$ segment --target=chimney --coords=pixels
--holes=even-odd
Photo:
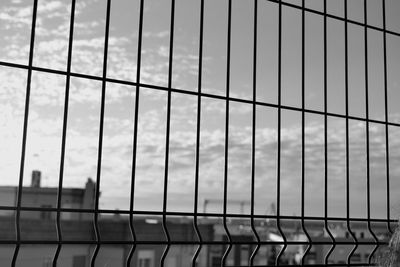
[[[89,177],[86,183],[84,195],[83,204],[83,208],[89,209],[93,209],[94,207],[95,195],[96,187],[96,183],[90,178]]]
[[[84,193],[82,201],[82,208],[87,209],[93,209],[95,206],[95,201],[96,183],[90,178],[88,178],[84,191]],[[90,214],[82,213],[80,218],[84,220],[91,220],[92,218],[92,214]]]
[[[38,170],[33,170],[32,172],[32,176],[31,187],[36,188],[40,188],[41,176],[41,172]]]

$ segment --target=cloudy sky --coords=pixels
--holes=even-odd
[[[128,209],[129,203],[136,87],[107,82],[100,204],[102,208]],[[42,186],[57,186],[58,182],[66,76],[33,71],[32,78],[24,185],[30,185],[30,174],[33,169],[40,169],[43,175]],[[167,102],[167,91],[141,88],[140,95],[135,201],[135,209],[161,210],[163,196]],[[96,178],[101,89],[101,81],[71,77],[64,187],[83,187],[88,177]],[[193,211],[197,110],[197,95],[172,93],[168,196],[168,211]],[[13,186],[18,183],[27,70],[0,66],[0,184]],[[225,99],[202,96],[199,193],[200,209],[204,199],[223,199],[225,125]],[[252,105],[231,101],[229,113],[229,135],[228,212],[239,212],[240,208],[234,201],[250,201],[251,183]],[[72,72],[102,77],[106,0],[77,0],[72,57]],[[112,0],[107,72],[109,78],[136,82],[139,1]],[[65,71],[67,62],[70,10],[69,1],[39,0],[33,66]],[[166,87],[168,83],[170,1],[145,0],[141,76],[141,83]],[[277,160],[277,108],[259,105],[256,110],[255,211],[259,214],[270,213],[270,203],[276,202]],[[176,0],[176,8],[172,88],[197,92],[200,1]],[[218,96],[226,96],[226,53],[227,1],[205,0],[205,12],[202,92]],[[230,97],[252,100],[253,1],[234,0],[232,12],[232,35]],[[278,104],[278,41],[278,4],[259,0],[258,20],[257,101]],[[281,214],[300,214],[301,200],[301,112],[282,109],[281,174]],[[33,0],[7,0],[0,3],[0,61],[28,65]],[[324,215],[324,116],[305,113],[305,214],[320,216]],[[282,105],[301,108],[301,10],[283,6],[282,34]],[[329,216],[344,216],[346,211],[346,141],[345,119],[335,116],[328,116],[328,198]],[[324,110],[323,71],[323,16],[306,13],[305,104],[307,109],[320,111]],[[328,18],[328,112],[345,115],[344,22]],[[352,216],[366,216],[366,123],[352,118],[349,122],[350,158],[350,207]],[[349,114],[356,118],[366,118],[365,93],[364,28],[349,23]],[[372,217],[386,217],[386,173],[385,126],[381,123],[369,123],[370,144],[371,212]],[[368,50],[369,118],[384,122],[384,90],[383,33],[372,29],[368,31]],[[390,122],[400,123],[400,36],[387,34],[388,70],[388,109]],[[389,126],[391,195],[391,209],[393,217],[400,215],[400,198],[397,193],[400,189],[400,127]],[[400,1],[386,1],[387,29],[400,33]],[[368,24],[382,28],[382,1],[368,0]],[[350,20],[364,22],[363,0],[353,0],[348,3]],[[343,1],[328,1],[328,13],[343,17]],[[308,0],[308,7],[323,11],[322,1]],[[222,201],[208,206],[208,211],[222,212]],[[287,1],[298,5],[302,1]]]

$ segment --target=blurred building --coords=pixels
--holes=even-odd
[[[58,188],[41,187],[41,173],[33,170],[31,180],[31,186],[22,188],[21,203],[22,208],[41,208],[37,210],[22,210],[20,220],[21,239],[26,243],[21,246],[17,259],[17,266],[43,267],[52,266],[52,262],[57,246],[58,239],[56,225],[56,206],[58,194]],[[67,242],[62,247],[57,266],[66,267],[83,267],[90,266],[90,261],[96,245],[96,233],[93,221],[93,214],[88,212],[77,212],[81,210],[89,210],[94,208],[95,192],[95,182],[89,178],[86,183],[84,188],[62,188],[61,209],[73,209],[69,212],[61,211],[61,233],[62,241]],[[99,253],[96,259],[96,266],[126,266],[126,260],[132,248],[132,236],[128,217],[116,213],[115,215],[99,214],[99,221],[98,225],[101,242]],[[132,266],[147,267],[157,266],[165,249],[165,236],[160,217],[145,217],[135,216],[133,223],[137,244],[132,257]],[[13,243],[16,239],[15,216],[18,194],[18,186],[1,186],[0,191],[0,240],[0,266],[10,266],[15,247]],[[171,220],[169,218],[166,226],[173,241],[191,242],[197,240],[192,221],[180,218]],[[165,266],[177,267],[186,265],[192,258],[198,246],[178,245],[171,246],[168,252],[168,256],[165,260]],[[200,224],[199,229],[202,237],[208,240],[213,240],[213,224]],[[207,247],[203,247],[197,261],[199,266],[207,266],[209,257]]]
[[[17,260],[17,266],[43,267],[52,266],[52,261],[57,245],[57,233],[54,220],[42,220],[26,218],[21,220],[21,238],[26,244],[22,245]],[[57,267],[85,267],[90,266],[90,260],[95,249],[96,237],[93,222],[88,220],[62,220],[61,225],[62,240],[67,243],[62,245]],[[116,219],[111,216],[99,218],[99,230],[102,243],[96,260],[96,266],[111,266],[119,267],[126,266],[125,262],[133,246],[127,242],[133,241],[127,218],[122,216]],[[138,244],[133,255],[131,266],[150,267],[158,266],[162,255],[165,249],[165,237],[160,220],[134,219],[134,227]],[[165,262],[165,266],[176,267],[189,265],[197,246],[181,245],[172,245]],[[192,223],[186,222],[181,223],[169,222],[167,226],[172,240],[184,242],[194,241],[195,236]],[[16,240],[14,218],[9,216],[0,216],[0,240]],[[0,266],[10,266],[15,246],[2,244],[0,248]],[[199,225],[202,236],[206,239],[213,236],[213,225]],[[207,266],[207,248],[205,247],[199,255],[198,266]],[[55,244],[47,244],[52,242]]]
[[[41,187],[41,171],[33,170],[31,178],[31,186],[25,187],[27,186],[22,187],[21,202],[21,206],[27,207],[46,208],[55,208],[57,203],[58,189],[57,187],[52,188],[48,187]],[[94,206],[95,184],[91,178],[88,179],[84,188],[62,188],[61,208],[76,209],[92,209]],[[18,191],[18,186],[0,186],[0,206],[7,206],[14,207],[17,205]],[[26,218],[47,219],[54,218],[55,213],[45,212],[47,211],[38,212],[24,211],[20,213],[22,218]],[[61,214],[63,219],[89,219],[92,217],[82,213],[71,213],[65,212]],[[11,210],[0,210],[0,215],[11,215],[15,212]]]
[[[284,241],[290,241],[281,254],[280,262],[284,265],[300,265],[302,257],[305,264],[324,264],[326,255],[330,253],[328,260],[330,264],[346,264],[348,255],[353,251],[351,263],[365,263],[375,246],[371,244],[374,240],[365,222],[351,222],[350,228],[353,234],[351,235],[344,221],[329,222],[327,226],[336,241],[336,247],[330,254],[332,241],[322,220],[304,220],[280,219],[279,225],[284,237],[279,232],[276,219],[254,219],[254,227],[262,244],[254,258],[254,266],[274,266],[277,255],[283,248]],[[41,208],[37,210],[22,210],[20,224],[22,245],[17,260],[17,266],[46,267],[51,265],[57,247],[58,237],[56,226],[56,208],[58,188],[41,187],[41,173],[35,170],[32,174],[31,186],[22,188],[21,202],[22,207]],[[86,212],[94,207],[95,190],[96,184],[89,177],[84,188],[62,188],[61,207],[65,209],[61,214],[61,239],[63,243],[58,262],[59,267],[90,267],[90,261],[97,243],[95,227],[93,221],[93,213]],[[129,216],[117,212],[113,214],[99,214],[98,228],[101,241],[96,262],[96,266],[126,266],[126,260],[132,249],[132,238]],[[144,267],[157,267],[166,247],[166,240],[161,217],[134,215],[133,226],[136,237],[136,246],[132,257],[131,266]],[[172,242],[165,261],[165,267],[178,267],[189,266],[198,246],[190,244],[198,241],[192,219],[180,216],[168,216],[166,226]],[[198,226],[203,243],[196,262],[198,267],[219,267],[227,248],[228,237],[221,217],[198,217]],[[17,202],[17,187],[2,186],[0,192],[0,266],[10,266],[15,247],[16,234],[14,213]],[[256,238],[251,226],[250,218],[227,218],[226,224],[233,244],[226,258],[226,266],[246,266],[257,245]],[[385,222],[371,224],[371,229],[380,241],[387,241],[389,237]],[[359,245],[353,252],[354,246],[354,237]]]

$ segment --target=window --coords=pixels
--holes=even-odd
[[[250,246],[248,245],[240,245],[240,265],[241,265],[245,266],[248,262],[249,257],[251,252]]]
[[[78,256],[73,256],[73,265],[71,266],[76,267],[85,267],[86,265],[86,256],[84,255],[76,255]]]
[[[151,261],[150,259],[146,258],[142,258],[140,259],[139,260],[139,267],[150,267]]]
[[[50,220],[51,218],[51,211],[45,210],[53,207],[50,205],[41,205],[41,209],[42,207],[40,218],[43,220]]]
[[[154,251],[152,250],[139,250],[138,253],[138,267],[154,267]]]
[[[217,256],[212,256],[211,261],[211,267],[220,267],[221,263],[220,265],[221,261],[221,257]]]
[[[361,260],[361,255],[359,253],[355,253],[355,255],[354,253],[351,259],[353,260],[351,261],[360,262]]]

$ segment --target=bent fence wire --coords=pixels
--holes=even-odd
[[[0,210],[15,211],[15,240],[0,240],[1,245],[14,245],[11,265],[16,266],[21,253],[21,247],[27,245],[56,245],[51,264],[55,267],[61,260],[60,253],[65,245],[91,245],[95,247],[90,254],[89,266],[95,266],[102,247],[112,245],[130,246],[128,252],[124,254],[124,266],[136,266],[135,254],[139,246],[156,245],[164,247],[153,266],[167,266],[166,261],[173,245],[194,246],[190,259],[184,266],[198,266],[199,255],[211,245],[219,245],[223,248],[216,262],[207,261],[204,266],[219,266],[232,265],[231,256],[236,245],[249,245],[249,251],[245,264],[241,261],[241,265],[254,266],[260,263],[282,266],[296,264],[308,265],[357,266],[373,265],[379,250],[388,244],[388,239],[379,237],[372,227],[377,223],[386,224],[388,233],[392,233],[395,221],[390,213],[391,201],[389,193],[391,178],[389,171],[389,126],[400,127],[399,123],[388,121],[388,72],[387,35],[399,37],[400,33],[386,29],[386,13],[385,0],[382,1],[381,27],[368,24],[368,0],[363,1],[364,22],[348,19],[348,1],[344,0],[344,17],[327,13],[327,0],[321,0],[323,10],[307,8],[305,0],[299,1],[295,4],[277,0],[247,1],[253,9],[252,56],[252,99],[231,96],[232,0],[227,0],[225,96],[204,92],[202,83],[205,11],[204,0],[199,0],[198,58],[197,91],[192,91],[174,88],[172,83],[175,22],[175,0],[171,0],[170,13],[168,56],[168,84],[164,86],[141,82],[141,72],[143,21],[146,15],[145,0],[140,0],[138,16],[139,21],[136,66],[136,81],[108,78],[107,73],[109,34],[112,23],[109,16],[114,2],[107,0],[106,10],[102,76],[90,75],[71,71],[72,54],[76,0],[71,0],[68,44],[67,67],[65,71],[34,66],[33,62],[34,56],[35,34],[37,27],[38,0],[33,0],[29,53],[29,63],[25,65],[14,62],[0,61],[2,67],[23,69],[27,74],[21,157],[17,195],[15,206],[1,206]],[[59,171],[57,202],[55,207],[27,207],[22,205],[25,160],[30,104],[31,79],[34,72],[57,74],[65,77],[65,94],[62,131],[61,156]],[[70,77],[101,81],[100,117],[94,207],[90,209],[62,208],[62,198],[69,105]],[[136,92],[133,134],[133,150],[129,210],[101,209],[99,204],[102,160],[104,118],[107,84],[127,85]],[[135,186],[137,158],[139,109],[142,89],[167,92],[165,140],[165,156],[162,211],[138,210],[134,208],[134,195],[140,188]],[[170,152],[170,131],[172,94],[197,96],[196,126],[195,174],[192,212],[173,212],[167,210]],[[199,212],[200,146],[202,103],[203,99],[217,99],[225,102],[224,166],[223,179],[222,213]],[[230,106],[233,102],[248,105],[252,110],[251,139],[251,169],[250,214],[228,213],[228,189],[230,182],[228,169],[230,142]],[[274,109],[277,113],[276,131],[277,135],[276,183],[269,186],[276,186],[276,214],[262,215],[255,212],[256,132],[256,122],[263,118],[256,118],[257,108],[262,106]],[[282,128],[282,111],[291,111],[301,115],[301,195],[300,199],[301,211],[299,216],[284,215],[281,210]],[[301,107],[282,105],[282,63],[283,7],[301,11]],[[305,157],[306,149],[306,114],[323,116],[323,152],[324,167],[323,188],[317,189],[324,192],[324,216],[306,216],[306,175]],[[277,104],[257,100],[257,91],[264,89],[257,86],[257,75],[264,75],[257,68],[259,50],[270,48],[257,45],[258,33],[264,28],[259,22],[259,6],[271,3],[277,6],[277,51],[278,64],[274,74],[277,78]],[[329,200],[328,121],[331,117],[345,120],[346,217],[329,217]],[[323,29],[323,110],[306,108],[306,14],[313,14],[322,18]],[[328,19],[343,22],[344,34],[345,115],[328,111],[328,45]],[[365,217],[355,217],[350,214],[350,195],[350,120],[364,123],[365,127],[366,193],[367,213]],[[370,150],[370,123],[385,126],[385,171],[382,183],[386,183],[386,193],[380,197],[386,200],[386,216],[379,219],[371,217]],[[349,115],[349,67],[348,29],[350,25],[363,28],[364,74],[365,98],[358,101],[365,101],[365,117]],[[380,120],[369,118],[369,108],[374,101],[370,96],[368,59],[370,49],[367,35],[373,30],[381,35],[383,52],[384,98],[384,118]],[[57,240],[25,240],[21,234],[21,213],[26,211],[37,212],[55,212]],[[62,230],[62,213],[89,213],[93,216],[94,240],[71,241]],[[130,236],[110,241],[103,238],[99,224],[99,215],[116,213],[129,217],[128,232]],[[134,220],[141,216],[161,216],[162,235],[159,239],[139,240]],[[171,216],[190,217],[193,223],[193,240],[178,241],[173,239],[167,218]],[[201,230],[201,218],[221,219],[225,238],[221,240],[206,239]],[[238,240],[229,225],[235,219],[248,219],[252,238],[248,240]],[[263,238],[259,229],[261,221],[274,221],[277,239]],[[303,250],[296,262],[284,261],[286,251],[293,245],[303,246]],[[323,238],[317,239],[310,233],[307,225],[311,222],[320,222],[324,233]],[[357,223],[366,223],[369,238],[360,240],[352,227]],[[294,239],[287,233],[287,223],[291,221],[301,222],[294,227],[304,238]],[[330,226],[331,222],[340,223],[347,233],[347,238],[338,238]],[[321,262],[307,260],[316,247],[325,247]],[[339,246],[349,246],[343,261],[334,262],[333,258]],[[368,255],[359,261],[353,261],[357,250],[363,246],[368,246]],[[260,249],[264,246],[274,247],[274,252],[262,254]],[[261,261],[262,257],[272,257],[272,261],[265,259]],[[137,266],[151,266],[143,262]]]

